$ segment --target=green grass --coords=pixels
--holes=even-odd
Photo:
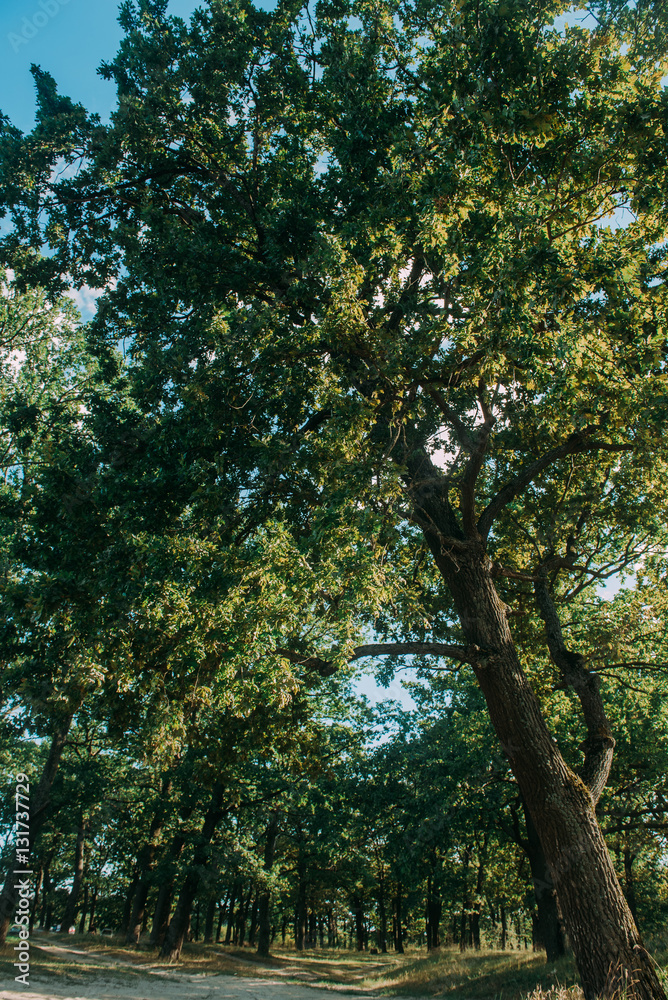
[[[500,951],[486,950],[460,953],[458,949],[446,948],[427,956],[410,956],[398,967],[368,978],[363,982],[364,986],[373,988],[382,995],[396,994],[461,998],[465,1000],[514,1000],[538,990],[550,991],[556,988],[564,993],[577,985],[577,976],[572,959],[567,957],[556,963],[546,964],[544,954],[525,951]]]
[[[443,997],[455,1000],[581,1000],[574,963],[570,957],[548,965],[542,952],[489,950],[461,952],[454,948],[445,948],[429,955],[420,950],[408,950],[405,955],[373,955],[348,951],[319,950],[297,953],[290,949],[276,948],[269,960],[259,959],[253,950],[192,943],[184,947],[181,960],[170,968],[177,980],[179,973],[222,974],[258,977],[278,977],[284,982],[306,982],[314,986],[346,988],[373,996]],[[127,947],[120,938],[83,937],[56,934],[40,935],[32,939],[33,945],[70,947],[89,954],[76,956],[52,955],[33,946],[31,957],[32,976],[78,985],[80,993],[88,983],[138,984],[152,968],[164,970],[171,965],[146,946]],[[10,938],[6,947],[0,951],[0,976],[13,980],[14,940]],[[665,968],[668,961],[667,941],[647,942],[660,967]],[[107,961],[123,962],[120,966],[107,965]]]

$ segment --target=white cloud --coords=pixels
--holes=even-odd
[[[116,281],[112,280],[105,288],[99,289],[95,289],[85,285],[80,289],[70,289],[64,294],[72,300],[79,310],[84,321],[92,319],[97,310],[97,300],[103,295],[107,287],[112,289],[116,287]]]

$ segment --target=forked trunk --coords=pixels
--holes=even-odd
[[[643,945],[618,880],[596,817],[589,788],[566,764],[542,717],[539,704],[521,667],[507,621],[506,610],[495,589],[490,562],[481,545],[468,542],[449,552],[436,531],[424,530],[440,571],[451,590],[466,639],[471,662],[486,701],[492,722],[534,821],[552,876],[587,1000],[602,996],[613,996],[626,989],[626,995],[641,1000],[667,1000],[652,960]],[[423,504],[423,515],[434,522],[440,511],[432,502]]]

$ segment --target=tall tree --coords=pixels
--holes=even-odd
[[[594,811],[608,775],[615,744],[594,671],[565,638],[558,610],[568,592],[642,555],[661,526],[654,513],[665,504],[661,426],[665,418],[665,203],[661,185],[666,41],[661,10],[654,4],[594,4],[590,27],[554,28],[565,3],[498,5],[470,0],[448,8],[423,0],[389,3],[319,3],[309,15],[286,2],[268,15],[242,0],[212,1],[187,25],[167,17],[165,0],[138,0],[121,8],[126,37],[116,59],[103,70],[118,83],[119,107],[107,128],[58,95],[52,79],[36,70],[39,104],[37,129],[26,138],[4,125],[2,184],[15,224],[2,243],[20,281],[41,280],[57,290],[64,274],[101,286],[113,275],[120,279],[102,304],[94,334],[100,349],[132,332],[138,406],[172,408],[177,423],[189,422],[189,458],[202,472],[199,507],[223,504],[235,538],[245,538],[270,515],[282,519],[312,558],[322,552],[322,527],[333,519],[386,552],[388,530],[406,536],[408,520],[421,532],[457,613],[449,654],[473,670],[543,846],[588,999],[623,988],[641,998],[665,996],[621,890]],[[542,675],[520,657],[507,612],[517,578],[530,582],[559,682],[575,691],[587,732],[580,766],[569,765],[549,730],[538,699]],[[625,208],[632,213],[628,226],[605,224]],[[329,652],[313,639],[314,662]],[[55,172],[57,159],[81,169]],[[39,256],[43,232],[51,251]]]

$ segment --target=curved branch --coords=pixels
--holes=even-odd
[[[572,435],[564,442],[529,464],[522,470],[500,490],[483,511],[478,521],[478,530],[483,540],[486,539],[493,523],[503,509],[529,485],[539,474],[557,461],[573,453],[592,451],[620,452],[633,450],[633,445],[616,445],[601,441],[591,439],[590,435],[600,428],[588,427]]]
[[[401,643],[387,643],[367,644],[355,647],[353,651],[353,655],[348,658],[348,663],[367,656],[426,655],[433,655],[455,659],[461,662],[473,662],[473,651],[469,652],[461,646],[436,642],[405,642]],[[284,648],[279,648],[275,652],[292,663],[303,666],[307,670],[317,673],[323,677],[329,677],[336,673],[336,667],[331,661],[315,656],[311,656]]]
[[[600,679],[596,673],[588,669],[584,656],[573,652],[566,647],[558,615],[548,585],[546,568],[543,566],[535,584],[536,603],[545,625],[548,648],[552,658],[559,669],[563,679],[563,685],[574,688],[580,702],[587,731],[587,736],[580,748],[584,751],[585,759],[580,775],[590,791],[592,802],[595,807],[606,784],[611,766],[615,742],[612,736],[600,692]]]

